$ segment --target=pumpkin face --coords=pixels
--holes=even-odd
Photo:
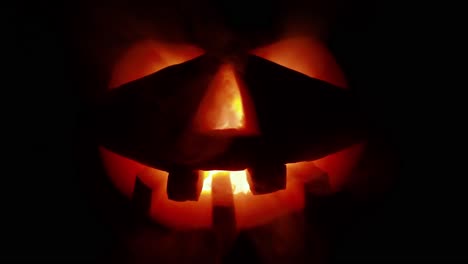
[[[355,143],[318,159],[302,160],[286,163],[286,179],[285,188],[271,193],[253,194],[248,171],[242,166],[227,170],[223,167],[218,168],[205,165],[196,171],[200,177],[201,193],[197,201],[176,201],[169,199],[166,190],[168,186],[168,171],[157,166],[151,166],[110,149],[103,144],[100,150],[105,167],[111,180],[119,191],[131,199],[138,179],[152,191],[149,215],[153,220],[163,225],[176,229],[209,228],[212,223],[212,214],[213,198],[211,186],[212,179],[218,177],[229,178],[231,183],[237,228],[242,229],[262,224],[282,215],[304,209],[304,181],[323,180],[317,170],[325,172],[328,176],[319,191],[327,193],[339,190],[345,183],[350,172],[357,161],[364,146],[363,143]],[[196,100],[197,106],[190,123],[194,130],[202,134],[228,135],[232,137],[259,135],[263,133],[257,115],[255,102],[248,93],[244,83],[235,76],[235,64],[226,63],[217,68],[209,85],[200,100]],[[310,37],[297,37],[283,40],[250,50],[250,54],[300,73],[306,76],[320,80],[346,90],[347,85],[343,74],[333,57],[322,42]],[[192,45],[167,43],[149,40],[137,43],[115,64],[109,86],[110,90],[118,90],[123,85],[160,71],[171,66],[196,60],[204,55],[205,51]],[[179,140],[185,149],[193,150],[179,155],[199,158],[199,154],[214,155],[226,149],[223,141],[207,141],[195,142],[188,136],[189,140]],[[309,119],[302,122],[311,122],[315,118],[312,114]],[[163,129],[166,124],[162,122],[159,124]],[[289,91],[285,87],[284,94]]]

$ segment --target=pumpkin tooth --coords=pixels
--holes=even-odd
[[[279,163],[258,163],[248,168],[248,178],[251,191],[254,195],[265,194],[285,189],[286,187],[286,165]]]
[[[218,254],[224,255],[231,248],[236,236],[236,217],[233,193],[231,187],[230,175],[226,174],[222,174],[212,178],[212,202],[213,206],[212,211],[212,228],[214,232]]]
[[[141,216],[146,216],[150,209],[151,205],[152,193],[152,189],[148,186],[140,179],[139,175],[137,175],[136,178],[134,187],[131,200],[136,215]]]
[[[330,181],[328,173],[324,171],[317,167],[316,167],[308,173],[304,180],[304,190],[308,193],[312,193],[316,195],[326,195],[331,193],[331,190]]]
[[[169,170],[167,185],[166,189],[168,198],[175,201],[198,201],[201,192],[203,179],[199,176],[199,171],[187,168],[181,167],[177,167]]]

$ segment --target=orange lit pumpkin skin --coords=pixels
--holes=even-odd
[[[317,167],[328,173],[331,189],[336,192],[346,181],[346,177],[355,164],[363,148],[363,144],[357,144],[320,159],[288,164],[286,166],[287,174],[286,189],[272,193],[261,195],[254,195],[250,192],[244,193],[235,193],[234,198],[236,220],[238,228],[245,228],[265,223],[281,215],[294,211],[301,210],[304,206],[303,180],[312,169]],[[212,210],[211,192],[204,190],[197,201],[178,202],[169,200],[166,193],[167,179],[167,172],[153,168],[147,166],[113,152],[101,145],[100,150],[105,167],[110,178],[118,190],[127,196],[131,198],[137,177],[152,190],[152,194],[150,214],[151,218],[164,225],[174,228],[185,229],[210,227]],[[256,49],[251,53],[258,56],[311,77],[325,81],[345,89],[346,83],[342,73],[333,58],[323,44],[311,38],[293,38],[283,40],[268,46]],[[134,45],[115,65],[110,83],[111,89],[153,73],[171,65],[182,63],[202,55],[204,51],[188,45],[168,45],[154,41],[145,41]],[[244,112],[249,117],[245,120],[255,120],[247,125],[246,134],[253,134],[258,132],[255,117],[251,110],[251,103],[245,95]],[[209,175],[205,172],[201,172],[205,178]],[[235,179],[231,172],[231,182]],[[197,121],[201,124],[207,121]],[[202,113],[209,110],[201,110]]]

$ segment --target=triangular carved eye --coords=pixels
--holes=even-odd
[[[203,50],[193,45],[173,43],[167,43],[159,41],[150,40],[141,42],[135,44],[126,51],[117,61],[118,61],[113,68],[109,83],[109,88],[115,88],[127,83],[151,74],[167,67],[185,62],[204,54]]]
[[[272,44],[254,49],[250,53],[280,65],[299,72],[313,78],[316,78],[342,88],[346,88],[347,84],[343,73],[333,57],[324,44],[309,37],[293,37],[289,38],[286,38]]]

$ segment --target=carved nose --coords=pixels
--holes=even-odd
[[[196,131],[205,134],[210,134],[215,133],[231,135],[253,135],[259,132],[254,109],[252,102],[241,76],[236,70],[234,65],[226,63],[222,64],[214,76],[203,98],[200,103],[194,119],[194,127]]]

